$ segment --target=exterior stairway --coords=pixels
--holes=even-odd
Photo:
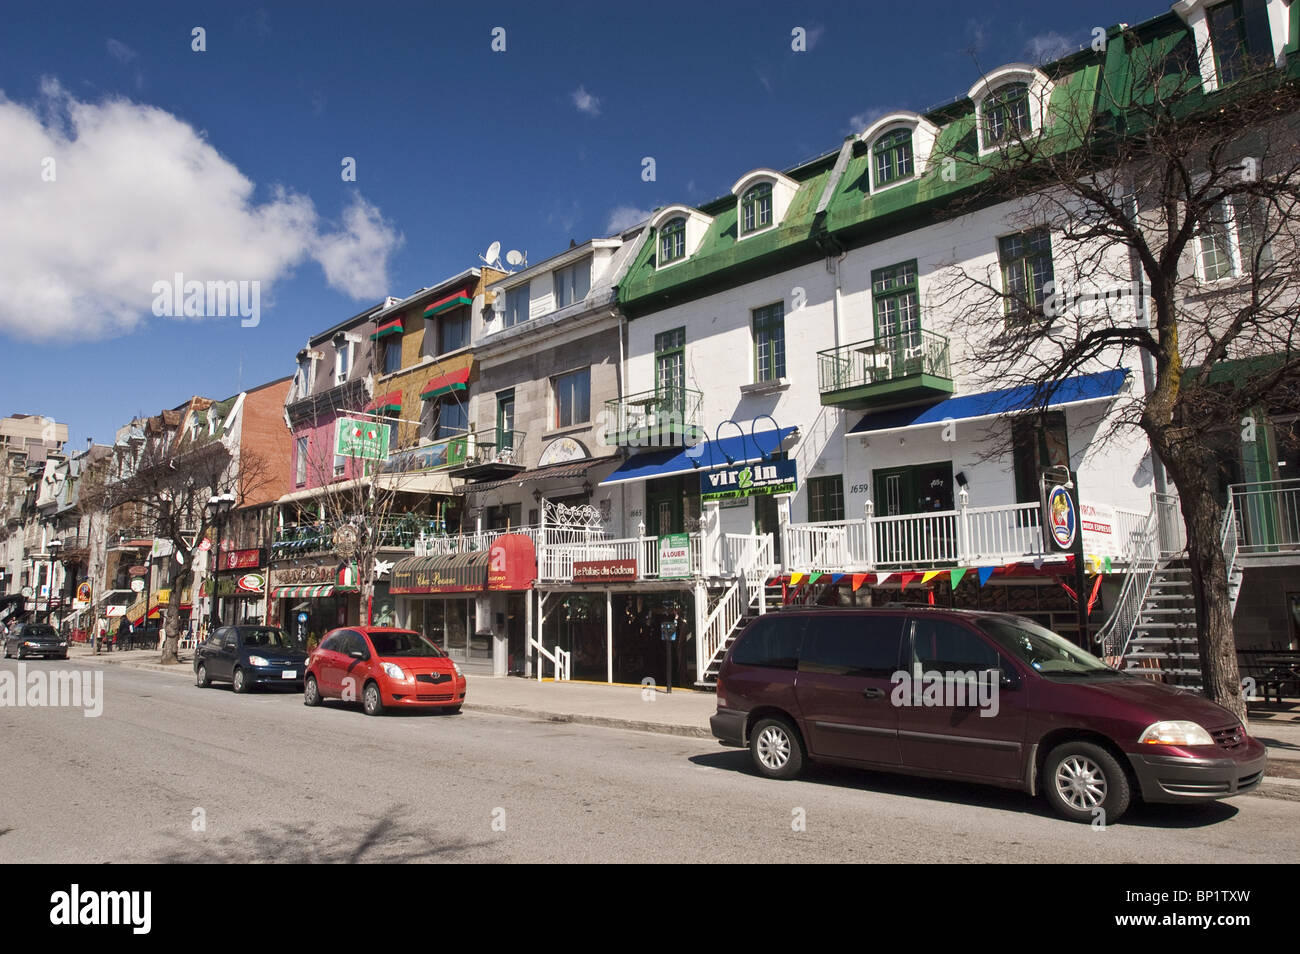
[[[751,603],[727,633],[716,652],[709,661],[702,676],[695,683],[696,687],[702,689],[711,689],[716,688],[717,677],[727,652],[743,630],[760,615],[758,607]],[[782,588],[780,582],[764,582],[764,597],[766,606],[774,608],[782,605]]]

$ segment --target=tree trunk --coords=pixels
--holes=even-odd
[[[1169,474],[1179,491],[1181,508],[1187,533],[1189,566],[1196,611],[1196,624],[1204,694],[1212,701],[1230,710],[1245,724],[1246,711],[1238,664],[1226,562],[1221,539],[1224,511],[1214,494],[1210,479],[1218,468],[1210,455],[1191,454],[1179,449],[1162,452]]]
[[[178,652],[180,625],[180,610],[181,594],[188,579],[193,576],[190,572],[184,571],[172,583],[171,591],[172,611],[167,614],[167,621],[160,659],[160,664],[179,664]]]

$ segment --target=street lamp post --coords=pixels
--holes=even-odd
[[[214,517],[217,531],[214,552],[214,567],[212,575],[212,585],[210,617],[210,626],[214,627],[220,624],[219,580],[221,539],[223,534],[225,519],[235,502],[234,494],[227,492],[209,498],[208,506]]]
[[[62,543],[59,539],[55,538],[50,540],[47,546],[49,557],[49,578],[47,584],[47,606],[46,623],[50,624],[53,613],[55,564],[58,558],[58,553]]]

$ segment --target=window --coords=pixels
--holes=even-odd
[[[794,616],[765,615],[746,629],[730,652],[731,661],[738,665],[794,670],[798,666],[806,618]]]
[[[515,445],[515,397],[513,388],[497,393],[497,451],[513,450]]]
[[[741,234],[747,234],[767,227],[772,224],[772,185],[768,183],[761,183],[748,190],[741,199],[742,224]]]
[[[1013,466],[1017,503],[1030,503],[1039,501],[1039,476],[1041,468],[1054,467],[1068,467],[1070,459],[1065,413],[1053,410],[1036,417],[1017,419],[1012,422]]]
[[[505,327],[510,328],[529,319],[530,284],[526,283],[518,287],[507,290],[506,295]]]
[[[1201,280],[1208,282],[1250,274],[1258,267],[1272,263],[1272,252],[1267,240],[1266,207],[1244,195],[1216,204],[1198,228],[1200,255]]]
[[[402,344],[400,335],[392,335],[387,338],[384,348],[384,374],[391,374],[401,370],[401,362]]]
[[[913,158],[912,133],[910,129],[898,129],[881,136],[874,145],[873,152],[875,158],[876,186],[878,187],[913,176]]]
[[[917,277],[917,262],[913,261],[873,271],[872,286],[876,337],[891,351],[917,349],[922,344]]]
[[[1272,57],[1272,42],[1264,0],[1231,0],[1208,9],[1206,16],[1219,87],[1236,81],[1253,68],[1268,64]]]
[[[785,376],[785,356],[783,302],[753,310],[753,331],[756,363],[755,382],[775,381]]]
[[[470,313],[468,308],[459,308],[441,317],[439,327],[439,353],[444,354],[457,349],[465,347],[470,343]]]
[[[845,616],[836,614],[814,617],[807,621],[798,669],[803,672],[862,677],[888,677],[898,671],[903,617],[853,615]]]
[[[655,385],[657,391],[671,392],[679,395],[684,387],[684,351],[685,331],[684,327],[656,334],[655,339]]]
[[[810,478],[807,483],[809,500],[809,522],[840,521],[845,519],[842,475]]]
[[[336,355],[335,373],[336,385],[344,383],[347,379],[350,370],[352,343],[340,337],[335,339]]]
[[[586,298],[590,288],[591,259],[586,258],[565,268],[557,269],[554,273],[555,305],[557,309],[565,307]]]
[[[468,410],[464,401],[458,395],[450,394],[435,402],[436,419],[434,423],[432,438],[436,440],[453,437],[463,434],[468,430]]]
[[[587,422],[590,418],[590,368],[585,368],[580,370],[557,376],[552,381],[554,412],[554,428],[563,428]]]
[[[659,237],[659,255],[658,264],[663,265],[680,259],[685,256],[685,241],[686,221],[684,217],[678,217],[668,221],[660,230]]]
[[[987,148],[1013,141],[1030,133],[1031,127],[1028,86],[1023,83],[1012,83],[995,90],[983,102],[983,146]]]
[[[295,483],[300,486],[306,484],[307,473],[308,437],[299,437],[296,442],[296,459],[295,463],[296,469]]]
[[[1003,281],[1005,308],[1008,324],[1023,323],[1043,314],[1044,286],[1053,280],[1053,270],[1050,239],[1050,234],[1045,227],[999,238],[999,257]]]

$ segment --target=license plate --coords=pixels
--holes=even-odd
[[[297,672],[296,670],[284,670],[282,673],[282,679],[292,679],[296,678]]]

